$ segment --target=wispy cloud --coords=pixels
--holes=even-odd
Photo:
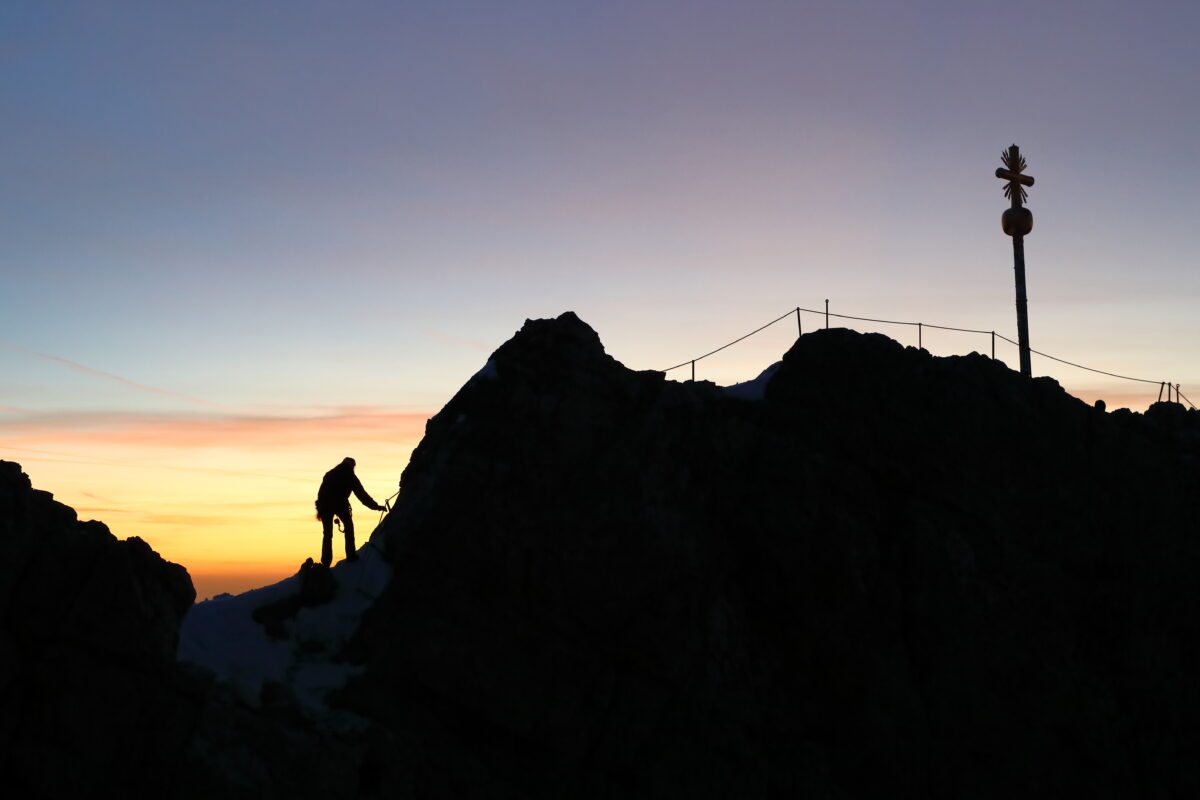
[[[161,388],[136,382],[115,374],[93,368],[62,357],[37,351],[7,342],[0,341],[0,345],[8,349],[61,365],[75,372],[115,382],[138,390],[156,394],[211,408],[229,409],[232,407],[226,405]],[[8,407],[2,407],[6,410],[21,410]]]
[[[148,462],[144,459],[134,460],[120,460],[95,458],[69,453],[50,451],[2,442],[3,450],[6,460],[16,460],[22,463],[73,464],[144,470],[148,469],[229,477],[260,478],[298,483],[311,483],[307,479],[255,471],[221,469]]]
[[[79,505],[75,507],[76,512],[79,519],[99,518],[103,517],[111,522],[112,518],[121,515],[128,515],[138,513],[132,510],[110,507],[88,506]]]
[[[429,412],[395,411],[377,408],[333,409],[323,415],[291,416],[140,414],[121,412],[50,412],[28,415],[20,419],[0,422],[0,434],[13,446],[29,445],[37,447],[44,442],[68,437],[73,444],[138,445],[159,448],[276,448],[295,449],[298,443],[311,445],[341,442],[406,442],[420,439]],[[46,451],[45,455],[66,455],[61,452]]]
[[[403,458],[422,438],[429,412],[404,412],[378,408],[332,409],[319,416],[294,417],[218,415],[49,412],[12,419],[0,419],[0,457],[28,464],[80,465],[119,469],[123,474],[145,476],[158,472],[286,482],[291,485],[311,485],[311,476],[295,474],[292,468],[319,453],[353,454],[360,458],[372,454]],[[119,493],[99,491],[100,496],[117,497]],[[80,488],[94,492],[93,484],[85,483]],[[111,506],[110,502],[90,502],[94,505]]]
[[[232,516],[216,514],[192,514],[162,512],[158,513],[143,513],[140,520],[147,525],[160,526],[173,526],[201,530],[216,525],[231,525],[248,522],[246,517]]]

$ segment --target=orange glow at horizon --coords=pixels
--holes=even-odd
[[[399,478],[432,413],[373,407],[336,408],[310,415],[155,413],[36,413],[12,407],[13,418],[0,421],[0,458],[20,462],[36,488],[52,492],[58,500],[75,508],[81,519],[99,519],[120,539],[138,535],[165,558],[188,568],[200,600],[224,592],[236,593],[267,585],[295,573],[305,558],[319,555],[320,525],[314,518],[313,503],[322,474],[346,456],[354,456],[364,488],[380,503],[397,491]],[[696,378],[728,383],[751,379],[789,347],[795,335],[783,323],[703,364]],[[1064,368],[1055,376],[1067,391],[1090,405],[1102,397],[1111,411],[1124,406],[1140,412],[1154,401],[1157,387],[1117,381],[1087,381],[1091,376]],[[368,539],[380,517],[352,500],[359,546]],[[942,337],[924,342],[934,355],[947,355],[978,343]],[[1035,375],[1057,365],[1034,358]],[[343,557],[342,539],[335,530],[334,556]],[[685,381],[685,369],[669,377]]]
[[[99,519],[120,539],[139,536],[164,558],[187,567],[200,600],[224,591],[241,592],[293,575],[305,558],[319,556],[321,526],[314,518],[313,502],[323,473],[349,454],[358,460],[357,473],[368,493],[380,502],[397,491],[399,476],[423,433],[428,414],[365,409],[312,418],[187,418],[120,416],[108,418],[41,420],[22,426],[4,426],[3,458],[20,462],[35,488],[52,492],[57,500],[75,508],[81,520]],[[366,541],[380,517],[352,499],[358,545]],[[343,556],[341,536],[335,531],[335,559]]]

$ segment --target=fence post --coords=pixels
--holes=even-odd
[[[828,329],[829,327],[829,300],[825,298],[825,328]]]
[[[923,324],[918,321],[918,348],[923,350],[923,336],[922,332],[923,328]]]
[[[798,329],[798,335],[801,336],[803,335],[801,319],[801,315],[799,307],[796,308],[796,313]]]
[[[1160,382],[1160,390],[1159,392],[1157,401],[1160,402],[1162,401],[1162,396],[1165,383],[1166,382]]]
[[[994,331],[991,331],[991,356],[992,360],[995,360],[995,339],[996,335]]]
[[[694,382],[695,380],[695,360],[691,360],[691,381]]]

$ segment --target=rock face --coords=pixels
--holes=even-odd
[[[48,492],[35,490],[16,463],[0,461],[0,784],[6,797],[67,799],[120,797],[203,798],[221,797],[276,798],[355,796],[362,740],[328,735],[306,720],[286,691],[277,691],[257,708],[248,707],[204,670],[175,661],[180,622],[196,597],[185,568],[163,560],[139,539],[117,540],[101,522],[79,522],[73,509],[55,501]]]
[[[195,598],[188,576],[135,539],[123,542],[32,487],[17,465],[0,461],[0,782],[11,796],[46,798],[130,796],[179,798],[572,797],[1187,797],[1200,795],[1200,587],[1200,414],[1161,402],[1142,415],[1089,408],[1047,379],[1028,380],[983,356],[939,359],[882,337],[828,329],[800,337],[758,394],[632,372],[606,355],[595,332],[570,313],[527,323],[432,420],[406,471],[396,507],[371,541],[393,563],[393,577],[343,654],[363,667],[333,703],[368,720],[367,728],[334,729],[309,716],[283,681],[264,684],[258,704],[246,704],[202,670],[174,662],[180,619]],[[259,623],[279,630],[336,589],[328,572],[307,570],[298,594],[258,608]]]
[[[18,464],[0,460],[0,742],[2,786],[19,797],[91,797],[110,791],[164,793],[175,777],[163,764],[173,764],[191,732],[186,719],[175,711],[180,687],[175,679],[175,647],[180,621],[195,597],[187,571],[163,560],[138,538],[118,541],[101,522],[79,522],[73,509],[54,501],[48,492],[34,490]]]
[[[1090,409],[1047,379],[1028,380],[982,355],[939,359],[879,336],[832,329],[804,335],[786,355],[759,402],[732,398],[711,384],[666,382],[660,373],[630,371],[605,354],[596,333],[570,313],[529,323],[433,418],[405,473],[398,502],[376,539],[396,567],[391,587],[369,614],[358,643],[365,671],[343,694],[346,704],[377,723],[358,777],[363,796],[644,797],[836,797],[1195,796],[1200,790],[1200,602],[1200,414],[1160,403],[1143,415]]]

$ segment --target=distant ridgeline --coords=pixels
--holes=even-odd
[[[1162,402],[1142,414],[1101,412],[1066,394],[1049,378],[1030,380],[983,356],[938,358],[883,337],[835,329],[803,335],[761,383],[735,391],[629,370],[608,356],[591,328],[570,314],[528,322],[433,419],[404,473],[397,505],[371,540],[394,567],[393,578],[342,654],[362,669],[330,703],[365,720],[359,728],[334,730],[293,701],[286,686],[264,686],[260,703],[245,703],[194,669],[176,668],[189,717],[174,728],[179,775],[166,796],[413,797],[1064,797],[1193,796],[1199,789],[1200,669],[1200,413]],[[5,543],[36,535],[3,508]],[[4,581],[6,643],[15,627],[12,571]],[[45,740],[42,764],[67,759]],[[53,727],[53,718],[25,715],[25,726]],[[60,623],[47,637],[69,637]]]

